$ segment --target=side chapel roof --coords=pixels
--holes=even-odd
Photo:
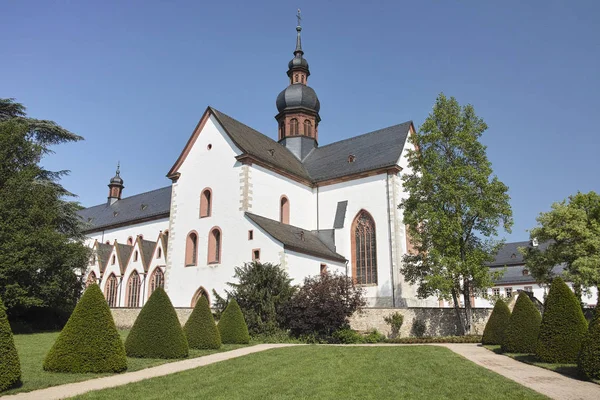
[[[305,254],[312,255],[339,262],[346,262],[345,258],[327,245],[319,238],[317,233],[267,218],[247,212],[246,211],[245,215],[268,234],[283,244],[285,249]]]

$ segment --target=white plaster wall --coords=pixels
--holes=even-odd
[[[156,241],[160,231],[164,231],[168,229],[169,223],[169,218],[163,218],[157,220],[140,223],[102,231],[94,232],[87,235],[86,244],[90,246],[97,240],[101,243],[105,243],[109,241],[111,245],[116,239],[119,243],[126,244],[129,237],[132,237],[134,241],[138,235],[142,234],[145,240]]]
[[[319,190],[319,229],[332,229],[338,202],[347,200],[348,202],[343,229],[337,229],[335,235],[336,251],[349,260],[349,272],[352,273],[351,234],[351,225],[357,214],[363,209],[369,212],[375,220],[377,245],[378,284],[365,286],[366,295],[369,306],[390,306],[392,301],[391,268],[387,194],[386,184],[387,174],[382,174],[318,188]]]
[[[500,294],[506,297],[506,288],[512,288],[512,295],[515,296],[519,290],[525,291],[525,287],[531,287],[535,298],[537,298],[542,304],[549,289],[546,285],[542,285],[535,283],[527,283],[523,284],[503,285],[494,286],[494,288],[500,289]],[[589,307],[595,307],[597,303],[597,298],[598,294],[596,288],[590,288],[589,292],[582,295],[582,301]],[[492,303],[484,297],[479,296],[475,298],[475,307],[493,307]],[[493,288],[487,289],[487,293],[490,297],[493,293]],[[566,284],[572,289],[574,288],[570,282]],[[447,302],[443,305],[447,307]]]
[[[320,274],[320,270],[321,264],[326,264],[329,272],[345,275],[346,273],[346,268],[345,263],[341,263],[327,260],[317,257],[287,250],[286,253],[288,265],[287,269],[286,269],[294,285],[301,285],[306,277],[311,276],[316,276]]]
[[[259,232],[258,228],[246,218],[240,209],[241,191],[240,173],[242,165],[234,159],[240,152],[214,118],[210,117],[179,170],[181,175],[178,181],[173,187],[171,222],[166,280],[166,288],[175,307],[189,307],[196,291],[202,286],[211,296],[213,289],[222,295],[227,287],[226,283],[233,280],[234,268],[252,260],[252,249],[261,249],[261,260],[278,262],[280,246],[269,237]],[[217,264],[208,264],[208,238],[210,230],[216,226],[220,227],[222,233],[221,262]],[[187,234],[192,231],[198,232],[198,265],[189,267],[185,266],[185,250]],[[208,186],[212,189],[212,212],[210,217],[199,218],[199,203],[201,191]],[[254,240],[248,240],[248,233],[250,229],[254,230]],[[208,143],[212,145],[211,150],[207,149]]]
[[[290,225],[301,227],[310,230],[316,230],[316,197],[312,188],[309,187],[275,173],[257,165],[252,165],[251,170],[252,202],[249,211],[256,214],[278,221],[280,220],[280,201],[282,194],[288,198],[290,206]]]

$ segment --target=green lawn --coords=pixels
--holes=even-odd
[[[507,356],[521,362],[533,365],[553,371],[575,379],[584,380],[589,380],[580,375],[578,369],[577,364],[547,363],[541,362],[536,359],[535,355],[523,353],[503,353],[501,350],[501,346],[497,345],[486,345],[485,347],[493,352]],[[600,384],[600,380],[591,380],[595,383]]]
[[[25,392],[52,386],[95,378],[102,376],[106,376],[111,374],[75,374],[55,373],[44,371],[42,367],[44,359],[57,337],[59,332],[52,333],[46,333],[22,335],[14,335],[15,343],[19,354],[21,365],[23,386],[12,389],[2,393],[1,395]],[[128,371],[130,372],[162,364],[173,361],[174,360],[128,358]],[[220,350],[190,350],[190,357],[197,357],[210,354],[217,352],[231,350],[244,346],[238,345],[224,345]],[[123,341],[126,337],[129,331],[120,331]]]
[[[311,345],[270,350],[163,377],[156,378],[111,389],[89,393],[76,398],[85,399],[270,399],[496,399],[546,399],[546,397],[501,376],[476,365],[445,348],[432,346],[378,347],[352,347]]]

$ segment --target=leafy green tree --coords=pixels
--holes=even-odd
[[[8,316],[14,326],[33,325],[46,323],[45,328],[61,327],[72,311],[81,293],[82,284],[75,271],[83,271],[88,261],[89,251],[83,243],[83,237],[77,212],[80,208],[76,202],[64,200],[74,196],[59,184],[59,180],[69,171],[48,171],[40,165],[41,159],[52,152],[50,147],[63,143],[79,141],[83,139],[51,121],[33,119],[26,116],[25,107],[11,99],[0,99],[0,295],[4,299]]]
[[[254,261],[235,268],[234,277],[238,283],[227,283],[233,289],[227,292],[227,298],[223,299],[213,290],[213,296],[215,300],[215,305],[218,311],[218,317],[231,298],[235,298],[241,309],[249,330],[253,334],[271,334],[281,329],[282,319],[282,310],[295,293],[295,287],[291,285],[291,280],[286,272],[276,264]]]
[[[592,191],[588,193],[578,193],[565,200],[553,204],[550,211],[540,214],[537,218],[538,225],[529,232],[531,238],[545,244],[545,248],[533,247],[522,249],[527,267],[538,282],[549,284],[554,277],[552,268],[562,263],[566,266],[564,278],[572,283],[577,295],[581,300],[581,288],[588,289],[592,287],[600,288],[600,195]],[[600,295],[597,302],[600,304]]]
[[[482,339],[482,344],[487,345],[501,345],[504,338],[504,333],[508,325],[510,319],[511,313],[507,305],[502,299],[498,299],[485,327]]]
[[[1,392],[18,384],[21,379],[21,371],[19,357],[14,342],[12,331],[6,315],[5,308],[1,299],[0,300],[0,392]]]
[[[548,295],[544,304],[544,311],[537,343],[536,355],[541,361],[551,363],[576,363],[582,342],[588,330],[588,326],[578,301],[572,291],[561,278],[557,277],[553,279]]]
[[[71,316],[46,357],[43,366],[45,370],[57,372],[82,373],[121,372],[127,369],[127,360],[123,343],[117,330],[110,309],[97,283],[88,287],[75,308]]]
[[[198,301],[186,323],[183,329],[188,341],[189,347],[197,349],[217,349],[221,347],[221,339],[219,331],[216,325],[206,297],[202,296]]]
[[[518,297],[514,308],[509,320],[509,323],[504,333],[504,338],[502,344],[502,351],[512,353],[535,353],[542,317],[539,312],[529,297],[526,292],[521,292]]]
[[[242,312],[235,298],[232,298],[225,310],[222,314],[218,324],[219,333],[224,344],[245,344],[249,343],[250,338],[247,326]]]
[[[140,312],[125,342],[125,349],[128,357],[147,358],[160,358],[165,359],[184,358],[188,357],[189,351],[188,342],[169,297],[163,288],[156,288]]]
[[[410,140],[416,150],[408,150],[408,167],[403,177],[403,183],[408,195],[400,204],[415,253],[405,255],[401,271],[407,281],[418,286],[418,297],[434,296],[453,300],[459,327],[462,333],[470,333],[472,321],[471,295],[493,286],[493,278],[485,264],[494,258],[502,242],[495,240],[500,225],[509,232],[512,225],[512,214],[507,187],[493,175],[492,166],[486,155],[486,148],[479,140],[487,127],[484,121],[476,115],[472,105],[461,107],[456,99],[440,94],[432,111],[416,135],[411,135]],[[465,305],[464,309],[459,308],[461,295]]]

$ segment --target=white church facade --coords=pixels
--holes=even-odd
[[[410,121],[319,147],[320,104],[315,91],[307,85],[310,71],[302,49],[298,25],[296,48],[287,72],[290,85],[277,96],[277,141],[208,106],[167,176],[172,180],[171,186],[123,198],[124,183],[119,171],[110,181],[108,202],[81,211],[89,242],[94,249],[86,279],[98,282],[112,307],[140,307],[155,287],[163,285],[176,307],[190,307],[202,294],[210,297],[213,289],[222,295],[233,278],[234,268],[256,259],[281,265],[297,285],[306,277],[329,271],[351,276],[357,284],[363,285],[370,306],[392,307],[411,306],[438,306],[438,299],[418,300],[415,289],[404,281],[399,273],[400,263],[409,246],[401,211],[397,206],[404,195],[401,177],[408,169],[405,153],[410,147],[409,135],[414,134],[414,126]]]
[[[211,107],[207,108],[167,175],[172,185],[123,198],[124,182],[119,172],[110,180],[108,202],[80,211],[89,245],[94,249],[86,275],[86,282],[98,282],[111,307],[141,307],[156,287],[164,287],[175,307],[193,307],[200,296],[211,298],[213,289],[222,296],[233,278],[234,268],[254,260],[279,264],[298,285],[306,278],[327,271],[348,275],[364,289],[370,307],[451,307],[449,303],[436,298],[418,299],[415,287],[405,282],[399,271],[403,257],[409,250],[410,242],[398,203],[407,195],[402,184],[402,174],[410,173],[405,152],[412,148],[409,138],[416,130],[409,121],[319,147],[320,103],[314,90],[307,85],[310,72],[301,44],[301,29],[298,25],[294,57],[288,64],[289,85],[276,98],[277,141]],[[531,291],[542,302],[546,288],[536,284],[526,270],[518,249],[528,242],[506,243],[490,267],[507,271],[486,294],[511,296],[519,290]],[[470,300],[474,307],[491,307],[490,301],[481,296]],[[597,296],[594,290],[587,303],[595,304]]]

